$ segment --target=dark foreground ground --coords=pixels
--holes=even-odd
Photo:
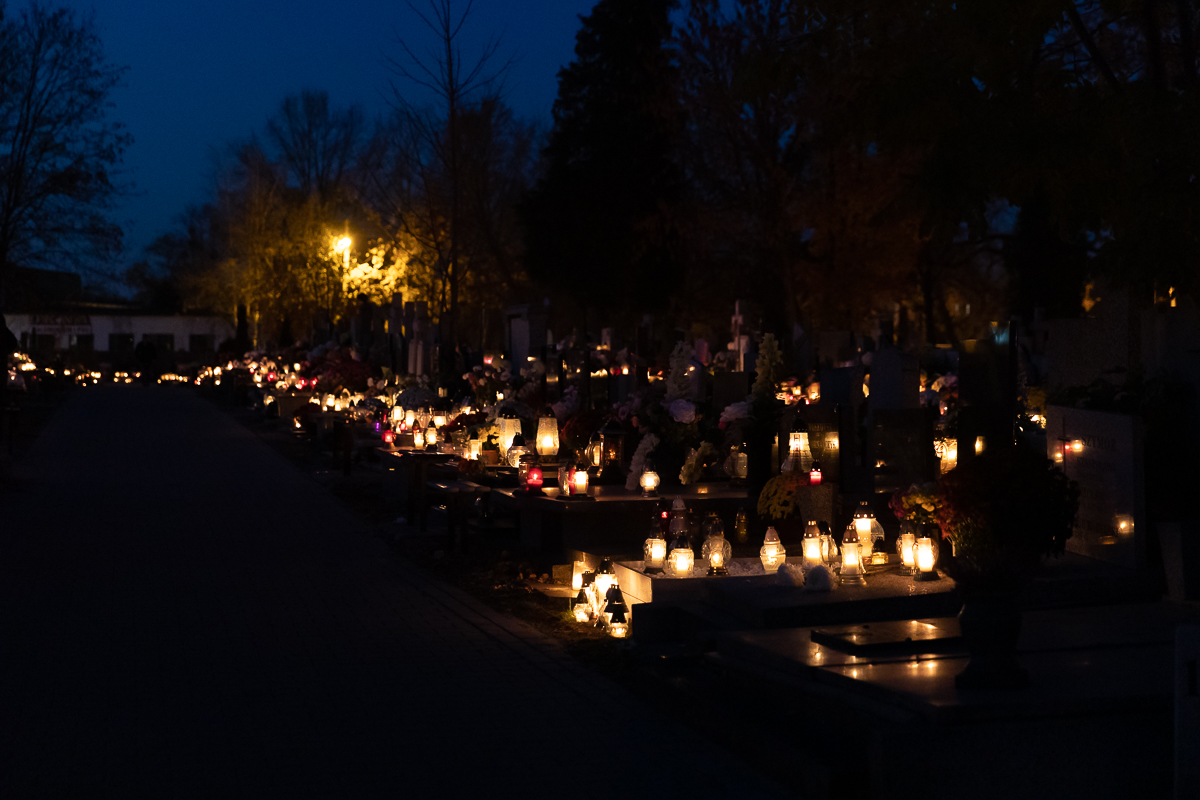
[[[19,460],[0,493],[0,797],[483,797],[549,794],[573,797],[774,797],[787,793],[710,740],[674,722],[566,655],[553,639],[412,567],[383,544],[370,524],[348,514],[336,498],[211,404],[177,388],[90,388],[72,395]]]

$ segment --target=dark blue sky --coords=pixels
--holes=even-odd
[[[136,140],[124,159],[130,177],[137,185],[137,195],[124,203],[117,219],[128,220],[125,263],[138,259],[144,246],[167,229],[187,204],[204,201],[213,170],[214,156],[228,142],[259,132],[285,96],[305,88],[326,89],[335,107],[360,103],[371,118],[387,109],[384,97],[391,75],[383,63],[383,56],[401,57],[395,38],[398,32],[419,53],[434,43],[430,34],[400,0],[353,0],[337,3],[308,0],[58,0],[83,12],[93,12],[110,61],[130,67],[123,87],[115,93],[113,117],[126,124]],[[463,34],[464,55],[476,53],[490,34],[503,34],[502,54],[516,52],[520,59],[509,77],[510,103],[519,114],[548,122],[559,68],[571,62],[579,15],[589,13],[596,0],[477,0]],[[11,2],[10,14],[22,6]],[[429,0],[415,0],[421,8]]]

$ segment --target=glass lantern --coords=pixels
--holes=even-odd
[[[673,537],[664,572],[671,577],[690,577],[694,564],[694,555],[685,532]]]
[[[498,417],[499,443],[501,454],[507,464],[508,460],[507,453],[513,442],[514,438],[521,434],[521,421],[515,412],[511,409],[504,409]]]
[[[540,457],[549,459],[557,456],[560,444],[557,420],[553,415],[547,415],[539,418],[536,439],[536,451]]]
[[[404,420],[406,428],[410,430],[414,428],[416,419],[416,409],[406,409]]]
[[[813,460],[809,474],[809,485],[820,485],[822,482],[822,471],[819,462]]]
[[[589,477],[587,470],[577,468],[572,471],[570,478],[570,494],[573,496],[579,496],[586,497],[588,493]]]
[[[481,459],[482,455],[482,448],[483,442],[477,430],[468,441],[468,460],[476,461]]]
[[[586,562],[577,560],[573,562],[572,569],[572,578],[571,589],[577,591],[581,591],[583,587],[583,576],[587,569]]]
[[[609,620],[608,627],[609,634],[615,638],[628,638],[630,630],[627,611],[625,608],[619,608],[612,613]]]
[[[731,448],[728,465],[730,470],[730,486],[739,486],[744,485],[748,475],[748,456],[745,442],[740,442],[734,444]]]
[[[701,552],[701,558],[709,563],[708,576],[721,576],[728,575],[728,564],[732,557],[732,550],[731,545],[724,535],[723,526],[715,513],[711,513],[701,529],[705,536]]]
[[[901,532],[897,540],[897,551],[901,564],[901,573],[913,575],[917,572],[916,565],[916,553],[915,546],[917,538],[910,523],[904,522],[901,526]]]
[[[576,622],[583,623],[590,621],[590,602],[585,592],[581,587],[575,599],[573,607],[573,614]]]
[[[598,612],[606,598],[609,589],[617,584],[617,578],[611,561],[606,559],[602,562],[598,571],[595,575],[594,583],[594,587],[596,610]]]
[[[842,556],[840,577],[843,584],[865,585],[865,569],[859,531],[855,523],[851,523],[847,528],[843,536],[841,551]]]
[[[639,480],[639,484],[641,488],[643,497],[656,497],[658,494],[658,487],[660,483],[660,479],[658,474],[654,469],[653,463],[647,459],[644,470]]]
[[[789,434],[789,452],[784,471],[795,471],[808,472],[812,469],[813,456],[810,444],[808,426],[805,420],[798,413],[794,420],[791,432]]]
[[[544,481],[544,477],[542,467],[535,463],[529,464],[525,479],[525,483],[527,490],[530,494],[541,494]]]
[[[662,573],[667,551],[667,541],[661,537],[656,520],[654,520],[654,529],[645,541],[643,549],[644,559],[644,573],[648,575]]]
[[[805,572],[822,563],[821,533],[817,521],[808,521],[802,541],[802,568]]]
[[[429,447],[436,447],[438,440],[438,432],[436,427],[431,423],[425,428],[425,444]]]
[[[413,429],[413,445],[414,449],[424,449],[425,445],[425,440],[424,431],[418,427]]]
[[[529,450],[525,445],[524,437],[518,432],[510,441],[510,445],[507,449],[506,460],[510,467],[518,467],[522,457],[529,454]]]
[[[780,540],[777,531],[772,527],[768,527],[760,553],[760,558],[765,572],[769,574],[775,573],[786,561],[786,551]]]
[[[877,519],[868,501],[861,501],[855,513],[853,524],[857,530],[860,554],[864,563],[873,563],[872,558],[875,543],[884,541],[885,536],[884,531]],[[886,555],[883,562],[886,563]]]
[[[611,419],[599,430],[602,448],[602,454],[600,466],[604,467],[612,463],[619,465],[624,463],[624,441],[626,434],[623,427],[616,419]]]
[[[384,430],[382,434],[382,442],[390,449],[392,449],[394,445],[395,435],[393,431],[389,428]]]
[[[439,411],[433,414],[431,421],[431,424],[435,427],[440,429],[446,426],[447,422],[447,417],[445,413]]]
[[[935,539],[926,535],[922,531],[922,535],[917,538],[914,544],[916,568],[913,578],[917,581],[929,581],[941,579],[935,568],[939,552],[939,548]]]
[[[592,468],[600,468],[603,456],[603,446],[600,432],[596,431],[591,437],[585,452],[588,466]]]
[[[390,418],[393,424],[398,424],[402,422],[404,418],[404,409],[399,406],[393,406],[390,412]]]
[[[606,624],[612,614],[619,609],[627,608],[619,584],[615,584],[605,592],[604,605],[604,616]]]

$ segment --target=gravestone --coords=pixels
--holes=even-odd
[[[872,416],[872,456],[875,466],[875,492],[891,494],[900,489],[933,480],[937,473],[937,460],[933,449],[932,422],[926,409],[876,410]]]
[[[1015,337],[1011,335],[1011,329],[1007,326],[1003,329],[1004,341],[980,340],[965,340],[959,358],[958,396],[960,405],[958,455],[959,463],[969,461],[977,451],[976,442],[982,436],[983,443],[1011,441],[1014,434],[1013,426],[1016,410],[1016,380]]]
[[[861,460],[862,448],[858,431],[863,401],[863,371],[860,366],[832,369],[823,369],[820,373],[821,396],[817,408],[837,409],[839,433],[840,467],[838,478],[843,493],[858,493],[870,491],[873,470],[865,468]]]
[[[1129,415],[1047,405],[1047,455],[1061,466],[1068,478],[1079,483],[1080,503],[1073,536],[1066,542],[1067,550],[1132,569],[1144,568],[1146,561],[1146,516],[1144,498],[1144,434],[1141,420]]]
[[[808,426],[810,446],[814,460],[821,464],[823,482],[839,483],[841,474],[841,433],[839,429],[839,416],[835,406],[821,404],[809,406],[799,406],[797,412]]]
[[[918,409],[920,405],[920,369],[917,355],[903,352],[893,347],[885,346],[874,354],[871,366],[869,405],[872,411],[903,409]]]

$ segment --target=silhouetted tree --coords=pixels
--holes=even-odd
[[[10,264],[84,265],[107,259],[120,250],[122,231],[107,215],[123,187],[115,180],[124,150],[132,140],[121,125],[108,119],[111,93],[125,71],[107,62],[92,19],[36,0],[14,17],[5,19],[0,6],[0,301],[2,305],[4,280]]]
[[[675,155],[684,123],[678,97],[678,76],[668,49],[674,0],[599,0],[576,35],[575,60],[559,73],[559,92],[553,108],[554,125],[544,155],[544,173],[523,208],[530,275],[567,292],[582,304],[635,313],[665,308],[677,290],[681,272],[681,232],[676,215],[684,180]]]

